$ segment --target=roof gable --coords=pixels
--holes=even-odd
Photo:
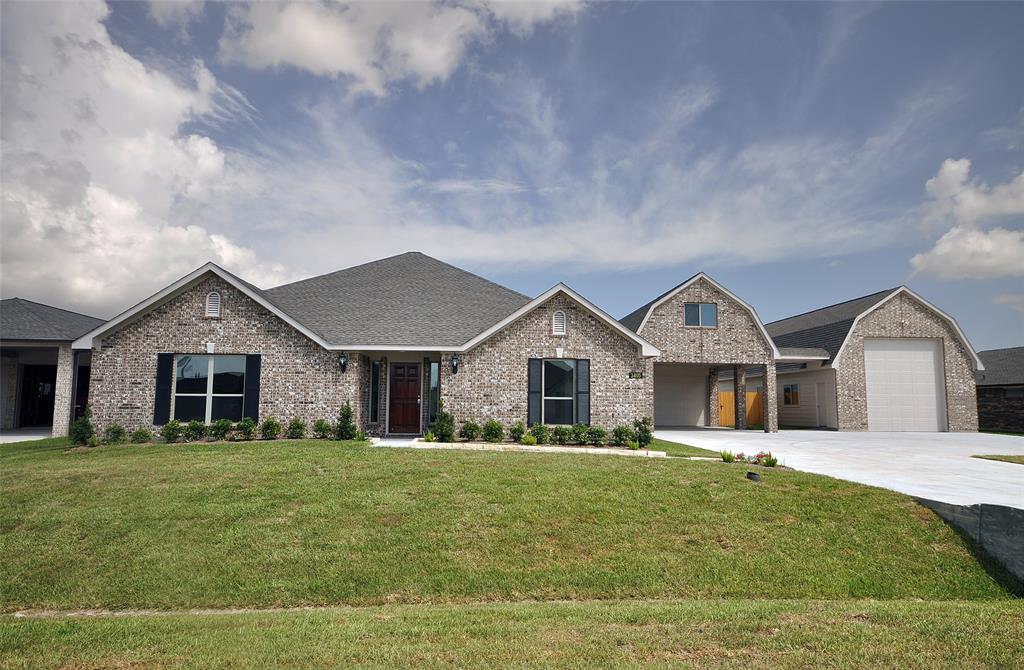
[[[0,301],[0,339],[15,340],[73,341],[84,333],[102,324],[102,319],[20,298],[16,297]]]

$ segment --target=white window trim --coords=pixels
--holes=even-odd
[[[206,297],[205,310],[205,318],[221,318],[222,297],[220,291],[214,290],[208,293]],[[216,295],[216,308],[214,312],[211,308],[211,299]]]
[[[800,392],[799,388],[800,384],[795,382],[791,382],[789,383],[784,383],[782,386],[783,391],[782,395],[784,407],[800,407]],[[786,387],[792,387],[794,392],[796,392],[797,402],[793,403],[786,403],[785,400]]]
[[[214,359],[218,356],[237,356],[244,357],[244,355],[228,354],[215,355],[211,354],[176,354],[173,359],[172,374],[173,381],[171,410],[170,417],[174,419],[175,406],[177,397],[202,397],[207,398],[204,424],[212,424],[212,406],[214,397],[237,397],[243,399],[243,419],[244,417],[244,373],[243,377],[243,393],[235,394],[213,393],[214,371]],[[208,356],[207,387],[206,393],[177,393],[176,389],[178,360],[180,356]]]
[[[715,302],[701,302],[684,302],[683,313],[683,324],[685,328],[693,328],[714,329],[718,329],[718,304]],[[716,324],[713,326],[702,324],[702,316],[700,307],[704,305],[715,305]],[[698,325],[691,325],[686,323],[686,315],[685,311],[687,305],[698,305]]]
[[[567,320],[566,313],[562,310],[556,310],[552,316],[552,334],[556,336],[565,336],[567,333]],[[559,329],[558,317],[561,316],[561,328]]]
[[[569,397],[551,396],[546,396],[546,386],[545,382],[546,372],[546,363],[553,361],[568,360],[569,359],[551,358],[542,359],[541,392],[541,424],[550,425],[575,425],[577,420],[577,409],[575,399],[575,392]],[[545,414],[545,400],[567,400],[571,401],[572,407],[572,421],[568,424],[547,424]],[[575,361],[572,361],[572,387],[575,391],[576,385],[577,371]]]

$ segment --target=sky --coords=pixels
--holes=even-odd
[[[1024,345],[1024,3],[915,3],[881,4],[500,3],[456,0],[438,3],[17,3],[0,3],[0,146],[2,162],[0,293],[110,317],[211,260],[263,288],[411,250],[421,251],[533,296],[563,280],[617,318],[702,270],[750,303],[766,322],[903,284],[957,318],[976,349]]]

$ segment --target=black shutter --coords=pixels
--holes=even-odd
[[[261,358],[261,354],[251,354],[246,356],[245,383],[243,405],[243,417],[251,417],[255,422],[259,422],[259,399]]]
[[[158,353],[157,358],[156,383],[153,420],[154,425],[166,425],[170,418],[172,379],[173,353]]]
[[[576,359],[576,403],[577,423],[589,425],[591,423],[590,414],[590,359]]]
[[[531,426],[541,421],[541,395],[542,373],[542,360],[531,358],[528,362],[528,411],[527,424]]]

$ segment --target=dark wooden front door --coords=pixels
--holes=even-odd
[[[389,397],[389,432],[411,434],[420,433],[420,365],[415,363],[392,363],[390,367]]]
[[[23,369],[20,427],[28,427],[52,425],[55,401],[55,386],[57,366],[53,365],[25,365]]]

